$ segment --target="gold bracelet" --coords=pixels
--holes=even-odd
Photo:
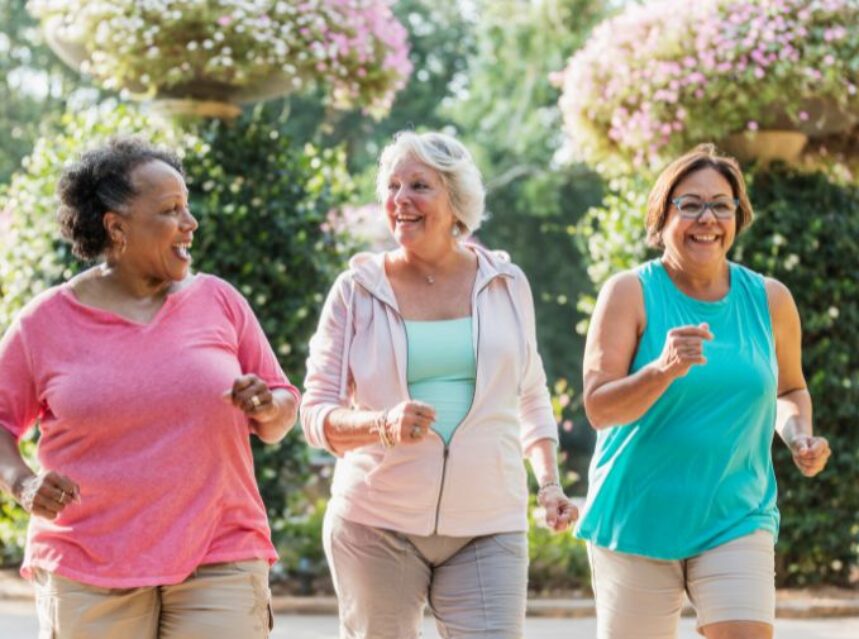
[[[373,427],[371,427],[371,432],[375,432],[379,437],[381,443],[384,448],[390,448],[394,445],[387,428],[387,421],[388,411],[384,410],[380,416],[376,418]]]
[[[562,488],[559,482],[552,480],[554,481],[549,481],[541,485],[538,490],[537,495],[538,499],[543,493],[546,489],[552,487],[557,487],[562,490]]]

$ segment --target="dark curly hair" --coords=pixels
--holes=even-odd
[[[150,161],[162,161],[185,175],[180,161],[174,153],[154,146],[142,139],[133,137],[118,137],[110,140],[104,145],[85,152],[76,163],[66,168],[58,184],[57,193],[60,203],[58,218],[62,236],[72,244],[72,252],[84,260],[95,260],[109,247],[110,240],[103,224],[103,216],[107,211],[120,209],[137,194],[131,182],[131,173],[138,167]]]

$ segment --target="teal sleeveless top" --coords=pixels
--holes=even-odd
[[[685,559],[762,528],[777,535],[779,522],[771,448],[775,424],[777,389],[777,361],[763,276],[730,262],[730,286],[728,294],[719,301],[699,301],[679,291],[658,259],[636,269],[643,289],[646,325],[629,373],[634,373],[660,356],[669,329],[707,321],[714,339],[703,343],[707,364],[693,366],[685,377],[676,380],[642,417],[631,423],[600,430],[590,467],[588,496],[576,534],[598,546],[625,553],[667,560]]]
[[[436,421],[432,426],[447,445],[456,429],[471,407],[476,383],[476,362],[472,339],[472,317],[465,317],[451,320],[429,321],[405,321],[408,346],[407,379],[410,397],[433,406],[436,411]]]

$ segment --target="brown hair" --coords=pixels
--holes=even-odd
[[[658,177],[648,197],[646,224],[648,244],[653,247],[664,248],[661,235],[668,215],[672,194],[678,183],[691,174],[702,169],[711,168],[719,172],[729,182],[733,194],[739,201],[736,217],[737,234],[750,225],[753,219],[753,211],[747,193],[744,178],[738,162],[734,158],[718,154],[715,145],[707,143],[698,145],[691,151],[671,162]]]

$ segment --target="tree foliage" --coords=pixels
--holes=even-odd
[[[0,34],[0,184],[5,183],[31,149],[45,123],[62,113],[67,103],[76,93],[75,88],[86,87],[86,83],[62,64],[44,44],[36,22],[27,12],[22,0],[0,0],[0,23],[4,26]]]
[[[492,247],[506,250],[528,275],[534,292],[541,354],[556,395],[556,409],[566,432],[574,419],[582,426],[565,435],[565,447],[573,452],[572,468],[582,473],[592,448],[592,435],[573,397],[580,388],[583,342],[574,329],[580,318],[576,306],[577,298],[591,287],[573,231],[583,212],[600,201],[602,181],[584,166],[564,163],[562,117],[557,103],[558,93],[549,78],[583,42],[592,27],[607,13],[609,3],[601,0],[547,0],[540,2],[504,0],[478,3],[480,17],[474,24],[476,53],[470,58],[463,90],[445,104],[444,110],[476,155],[487,181],[487,207],[491,218],[480,231],[480,240]]]

